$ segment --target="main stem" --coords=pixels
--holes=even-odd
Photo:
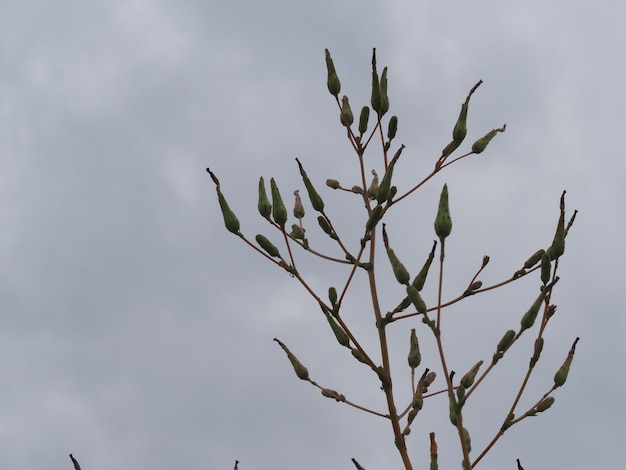
[[[392,425],[396,447],[399,451],[406,470],[411,470],[413,469],[406,447],[404,437],[401,430],[398,416],[394,400],[393,391],[391,386],[383,388],[386,397],[390,420]],[[382,364],[382,373],[391,380],[391,372],[385,326],[378,328],[379,341],[381,350]],[[377,291],[375,275],[375,270],[371,269],[368,273],[368,277],[373,308],[376,320],[376,325],[381,325],[382,316]],[[370,258],[369,262],[373,264],[375,256],[375,230],[372,230],[370,244]]]

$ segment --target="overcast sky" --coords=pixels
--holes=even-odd
[[[294,158],[298,156],[355,248],[363,222],[358,199],[323,186],[328,177],[352,186],[357,180],[357,166],[327,87],[323,48],[330,48],[342,83],[355,111],[369,102],[371,50],[376,46],[379,66],[388,65],[391,112],[399,117],[397,144],[406,144],[396,184],[405,189],[429,172],[446,144],[466,93],[481,78],[484,82],[471,99],[467,145],[492,128],[508,124],[482,155],[461,161],[391,212],[388,230],[398,253],[414,275],[435,239],[432,225],[441,184],[448,182],[454,229],[448,241],[447,299],[462,290],[486,254],[492,259],[482,278],[488,284],[509,277],[531,253],[550,244],[558,216],[559,197],[565,189],[568,216],[578,208],[553,298],[558,310],[548,326],[544,354],[522,403],[529,407],[550,385],[574,338],[581,337],[570,376],[551,409],[512,428],[477,468],[514,468],[518,457],[526,468],[618,468],[623,465],[625,372],[624,247],[626,65],[624,61],[626,5],[617,1],[381,1],[185,1],[7,0],[0,4],[0,424],[0,468],[72,469],[68,454],[73,452],[84,470],[203,468],[248,470],[350,468],[353,456],[368,470],[401,468],[388,422],[323,398],[317,389],[297,379],[274,337],[282,339],[309,369],[313,379],[363,405],[384,411],[384,396],[375,377],[337,345],[318,307],[299,284],[225,230],[207,167],[211,167],[250,239],[258,233],[280,240],[256,212],[257,179],[275,177],[287,202],[302,185]],[[488,362],[503,331],[514,328],[538,291],[536,276],[494,293],[472,297],[445,315],[444,336],[453,369],[462,374],[480,358]],[[531,353],[533,337],[528,337],[483,385],[484,393],[466,413],[475,451],[483,448],[501,424]],[[428,432],[438,433],[441,468],[458,468],[460,458],[445,399],[432,398],[406,441],[418,469],[427,464]],[[406,404],[409,375],[405,360],[410,328],[419,328],[425,366],[437,370],[432,338],[416,319],[390,325],[398,398]],[[361,277],[344,314],[375,356],[373,320]],[[345,274],[298,252],[301,273],[322,295]],[[386,310],[403,292],[381,257],[379,280]],[[330,248],[314,220],[316,216],[306,201],[308,238]],[[371,151],[367,167],[382,172],[378,153]],[[433,274],[425,291],[427,304],[435,303]]]

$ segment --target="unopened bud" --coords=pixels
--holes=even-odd
[[[319,225],[325,233],[329,235],[332,239],[336,237],[329,223],[325,217],[320,215],[317,219]]]
[[[383,239],[384,243],[387,253],[394,275],[399,283],[403,284],[408,285],[410,279],[410,275],[408,271],[396,255],[393,249],[391,249],[388,242],[388,238],[385,227],[385,224],[383,224]]]
[[[463,376],[460,383],[466,389],[470,388],[473,384],[477,373],[484,361],[480,360]]]
[[[378,191],[379,187],[379,181],[377,172],[374,170],[372,170],[373,179],[369,187],[367,192],[369,199],[373,200],[377,198]]]
[[[326,185],[331,188],[333,189],[337,189],[341,188],[340,182],[334,179],[327,179],[326,181]]]
[[[412,284],[418,291],[422,290],[426,280],[428,272],[434,258],[436,245],[438,243],[434,240],[433,246],[423,266],[418,274],[413,281]]]
[[[560,387],[566,382],[569,372],[570,367],[573,360],[576,345],[579,339],[580,338],[576,338],[563,364],[556,373],[554,377],[554,388]]]
[[[434,225],[437,236],[443,241],[451,233],[452,225],[448,202],[448,191],[447,184],[444,184],[440,197],[439,205],[437,214]]]
[[[336,288],[334,287],[330,287],[328,293],[329,299],[331,303],[333,306],[337,304],[338,297]]]
[[[363,106],[361,110],[359,121],[359,131],[361,135],[365,133],[367,130],[369,116],[370,108],[366,106]]]
[[[299,190],[295,190],[297,191],[294,191],[295,200],[293,212],[295,218],[301,219],[304,217],[305,213],[304,207],[302,203],[301,198],[299,194]]]
[[[379,204],[372,211],[366,223],[366,231],[370,231],[375,227],[382,217],[383,213],[383,206]]]
[[[388,126],[388,129],[387,136],[390,142],[392,140],[395,138],[397,132],[398,120],[397,116],[393,115],[390,119]]]
[[[345,397],[344,395],[339,393],[334,390],[328,389],[322,389],[321,394],[326,397],[335,399],[338,402],[343,402],[345,401]]]
[[[408,363],[411,368],[414,369],[420,365],[421,361],[421,354],[419,348],[418,338],[417,337],[415,328],[412,328],[410,338],[410,350],[408,356]]]
[[[546,397],[538,403],[534,411],[538,413],[542,412],[550,408],[555,401],[555,397]]]
[[[543,337],[538,337],[535,341],[534,346],[534,350],[532,358],[531,356],[529,367],[532,368],[535,366],[539,359],[543,347],[544,341]]]
[[[504,132],[506,128],[506,124],[504,124],[502,128],[493,129],[484,136],[476,141],[472,146],[472,152],[476,154],[482,153],[486,148],[489,143],[498,132]]]
[[[259,181],[258,192],[258,210],[261,215],[265,218],[269,218],[271,211],[271,204],[267,196],[263,177],[260,177]]]
[[[238,219],[232,210],[230,209],[228,204],[219,187],[216,187],[217,190],[218,200],[222,213],[225,225],[228,231],[235,234],[238,234],[240,229],[240,224]]]
[[[351,186],[353,187],[349,190],[352,192],[359,195],[363,194],[363,188],[359,186],[355,185],[356,186]]]
[[[350,341],[348,336],[341,326],[327,313],[325,312],[327,320],[336,338],[340,345],[347,347],[349,346]]]
[[[551,264],[550,255],[546,252],[542,255],[541,262],[541,274],[540,278],[543,284],[545,285],[549,282],[550,278],[551,270]]]
[[[380,82],[381,110],[380,108],[379,115],[382,116],[387,113],[390,105],[387,90],[387,67],[384,67],[381,75]]]
[[[301,240],[305,240],[305,229],[296,224],[292,224],[292,230],[290,234],[293,238]]]
[[[551,247],[547,250],[551,260],[554,260],[558,258],[564,253],[565,247],[565,222],[564,218],[565,206],[565,196],[566,192],[564,190],[561,197],[560,206],[560,214],[558,223],[554,238]]]
[[[341,101],[341,105],[340,122],[346,127],[350,127],[354,120],[354,117],[350,106],[348,97],[344,95]]]
[[[497,346],[496,352],[493,358],[492,364],[495,364],[499,359],[503,357],[504,352],[509,348],[512,343],[514,339],[516,334],[514,330],[508,330],[503,336]]]
[[[287,354],[288,358],[292,365],[297,376],[302,380],[309,380],[309,374],[307,368],[301,364],[299,360],[291,352],[286,345],[276,338],[274,339],[281,347],[285,352]]]
[[[521,320],[521,331],[525,330],[532,327],[536,319],[541,306],[548,292],[548,289],[544,288],[528,310],[524,315]]]
[[[371,103],[372,109],[377,112],[380,117],[381,114],[381,109],[382,103],[380,87],[380,82],[376,66],[376,51],[374,47],[372,58],[372,80]]]
[[[280,257],[279,251],[266,237],[258,233],[255,238],[257,242],[270,256],[275,257]]]
[[[463,438],[465,443],[465,447],[468,453],[471,452],[471,440],[470,435],[468,431],[464,426],[462,430],[463,434]]]
[[[340,92],[341,88],[341,84],[335,70],[334,64],[331,57],[329,50],[325,48],[325,58],[327,69],[327,75],[328,73],[327,82],[327,86],[329,91],[333,96],[337,97]]]
[[[424,314],[427,312],[427,307],[425,303],[418,290],[412,285],[408,285],[406,288],[407,295],[413,305],[419,313]]]
[[[436,372],[432,371],[425,374],[422,380],[420,380],[420,388],[422,392],[422,393],[426,393],[429,386],[433,383],[436,378]]]
[[[356,348],[352,348],[351,351],[352,355],[360,362],[365,363],[363,364],[368,364],[367,360],[366,360],[364,355],[361,352],[361,351]]]
[[[315,211],[322,212],[324,208],[324,203],[321,197],[316,190],[308,177],[308,176],[298,158],[296,158],[297,163],[299,167],[299,170],[308,193],[311,204]]]
[[[287,211],[283,202],[277,185],[273,177],[270,181],[271,186],[273,217],[275,222],[283,228],[284,228],[286,222],[288,217]]]
[[[527,259],[523,266],[526,270],[531,268],[540,261],[541,261],[545,251],[544,249],[540,249],[532,255]]]

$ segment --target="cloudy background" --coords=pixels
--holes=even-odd
[[[389,65],[391,112],[399,116],[398,142],[406,145],[396,183],[403,189],[429,172],[449,136],[461,103],[475,81],[484,80],[470,104],[469,141],[506,122],[508,130],[496,138],[485,153],[454,166],[390,214],[389,229],[396,250],[414,274],[430,249],[437,196],[444,181],[449,183],[454,230],[449,240],[447,299],[462,291],[486,253],[493,259],[482,278],[487,284],[509,277],[530,253],[551,243],[561,191],[567,189],[567,214],[579,209],[553,299],[559,307],[547,330],[544,353],[521,409],[548,389],[575,336],[581,336],[568,384],[557,392],[554,408],[511,429],[481,464],[486,468],[514,468],[518,457],[526,468],[617,468],[623,464],[624,418],[624,200],[625,6],[617,1],[438,2],[288,1],[8,1],[0,6],[0,467],[27,469],[69,469],[71,451],[85,470],[200,468],[231,469],[238,458],[240,470],[352,468],[352,456],[369,470],[401,467],[386,421],[322,398],[317,390],[296,378],[274,336],[287,343],[319,382],[368,407],[385,410],[377,380],[335,343],[318,308],[298,283],[225,231],[206,166],[213,168],[248,237],[260,232],[279,240],[256,212],[257,177],[276,177],[286,200],[302,185],[294,159],[298,155],[324,196],[329,210],[354,249],[362,226],[357,199],[322,186],[330,176],[352,186],[357,166],[325,84],[324,47],[331,49],[344,89],[356,110],[369,101],[371,47],[377,47],[379,66]],[[452,368],[461,374],[480,358],[488,361],[503,331],[515,327],[537,291],[538,279],[525,279],[492,295],[476,296],[450,310],[443,330]],[[533,337],[528,337],[487,383],[466,417],[477,453],[498,429],[526,366]],[[427,464],[428,432],[437,432],[442,468],[458,468],[459,454],[444,399],[431,399],[407,440],[416,467]],[[406,404],[408,330],[416,326],[422,340],[425,367],[437,368],[431,339],[421,323],[411,320],[390,326],[398,400]],[[344,314],[376,358],[372,321],[359,279]],[[346,275],[298,252],[300,271],[321,294]],[[389,308],[402,292],[382,262],[379,277],[384,308]],[[317,229],[311,209],[305,219],[312,244],[333,250]],[[367,167],[382,170],[376,152],[370,152]],[[433,304],[434,275],[425,289]]]

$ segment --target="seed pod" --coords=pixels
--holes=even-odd
[[[274,342],[275,340],[287,354],[288,358],[292,365],[297,376],[302,380],[309,381],[309,374],[307,368],[301,364],[299,360],[291,352],[286,345],[276,338],[274,338]]]
[[[424,314],[427,312],[427,307],[425,303],[418,290],[412,285],[408,285],[406,289],[408,297],[413,305],[419,313]]]
[[[430,253],[429,253],[428,257],[420,271],[413,281],[412,284],[418,291],[422,290],[426,280],[428,272],[434,258],[436,245],[438,243],[434,240],[433,246]]]
[[[348,336],[341,326],[337,323],[335,321],[328,313],[325,313],[326,318],[336,338],[340,345],[347,347],[349,347],[350,341]]]
[[[561,197],[560,206],[560,215],[555,234],[551,247],[547,250],[551,260],[555,260],[563,254],[565,249],[565,225],[564,218],[565,204],[565,200],[564,200],[566,192],[564,190]]]
[[[573,360],[576,345],[579,339],[578,336],[572,345],[572,346],[564,362],[560,368],[559,368],[554,377],[554,388],[560,387],[566,382],[569,372],[570,367]]]
[[[390,263],[392,267],[395,276],[398,282],[402,284],[408,285],[410,279],[410,275],[408,271],[395,254],[394,250],[390,248],[386,231],[384,223],[383,225],[383,231],[382,229],[384,243]]]
[[[377,112],[379,116],[381,115],[380,110],[381,112],[382,101],[381,97],[379,77],[377,72],[376,65],[376,50],[374,47],[372,58],[372,82],[371,105],[373,110]]]
[[[376,225],[380,220],[383,214],[383,209],[382,205],[378,204],[372,211],[366,223],[366,231],[371,231]]]
[[[354,185],[356,186],[351,186],[353,187],[349,190],[352,192],[359,195],[363,194],[363,188],[360,187],[360,186]]]
[[[322,392],[321,390],[322,395],[326,397],[335,399],[337,402],[341,402],[345,401],[345,397],[344,395],[339,393],[334,390],[328,389],[322,389]]]
[[[524,315],[521,320],[521,327],[520,332],[532,327],[536,319],[537,315],[544,300],[547,294],[548,290],[544,288],[528,310]]]
[[[460,113],[452,133],[453,141],[458,144],[462,143],[467,133],[467,128],[466,123],[467,115],[469,100],[469,95],[466,100],[462,105]]]
[[[341,124],[348,128],[350,127],[354,120],[354,117],[350,106],[348,97],[344,95],[341,101],[341,107],[340,120]]]
[[[420,389],[422,393],[427,393],[427,390],[429,386],[433,383],[436,377],[436,373],[434,371],[426,373],[420,381]]]
[[[360,362],[365,363],[363,364],[368,364],[367,360],[365,358],[361,352],[356,348],[352,348],[351,351],[352,355]]]
[[[329,235],[331,238],[335,238],[335,236],[331,227],[325,217],[320,215],[317,219],[319,225],[325,233]]]
[[[457,426],[457,412],[456,405],[453,401],[451,396],[449,402],[449,414],[450,422],[455,426]]]
[[[275,257],[280,257],[279,250],[264,236],[258,233],[255,238],[257,242],[270,256]]]
[[[502,128],[493,129],[484,136],[473,143],[472,148],[472,152],[476,154],[482,153],[486,148],[489,143],[498,132],[504,132],[506,128],[506,124],[504,124]]]
[[[465,446],[468,453],[471,452],[471,440],[470,435],[466,428],[463,427],[462,431],[463,433],[463,438],[465,442]]]
[[[332,179],[327,179],[326,181],[326,185],[331,188],[333,189],[337,189],[341,188],[341,187],[340,183],[336,180]]]
[[[330,301],[333,306],[337,304],[338,297],[336,288],[334,287],[330,287],[328,293],[329,299]]]
[[[324,208],[324,203],[321,197],[316,190],[308,177],[308,176],[298,158],[295,159],[298,164],[299,170],[308,193],[311,204],[315,211],[322,212]],[[336,181],[334,180],[327,180],[327,185],[329,181]],[[339,185],[338,181],[336,185]]]
[[[501,353],[503,353],[509,348],[513,341],[515,337],[515,331],[513,330],[508,330],[503,336],[497,346],[497,353],[503,354]]]
[[[534,350],[533,355],[530,360],[530,364],[529,367],[532,368],[535,366],[539,359],[543,347],[544,341],[543,337],[538,337],[535,341],[534,346]]]
[[[532,267],[540,261],[541,261],[545,251],[544,249],[540,249],[528,258],[524,264],[523,268],[528,269],[532,268]]]
[[[541,280],[544,286],[548,283],[550,279],[551,269],[551,264],[550,255],[546,252],[542,255],[541,264]]]
[[[534,411],[537,413],[543,412],[544,411],[551,407],[555,400],[555,398],[553,397],[546,397],[537,404]]]
[[[394,165],[390,164],[387,169],[383,177],[378,189],[376,198],[379,204],[383,204],[387,199],[388,194],[391,186],[391,180],[393,175]]]
[[[419,348],[418,338],[417,337],[415,328],[412,328],[410,338],[410,350],[408,356],[408,363],[412,370],[420,365],[421,361],[421,354]]]
[[[378,191],[379,187],[379,181],[378,176],[376,170],[372,170],[372,175],[374,176],[370,185],[367,192],[369,199],[373,200],[377,198]]]
[[[284,227],[288,217],[287,211],[283,202],[278,188],[274,178],[271,178],[270,183],[271,187],[273,216],[275,222],[279,225],[284,229]]]
[[[218,201],[221,209],[225,225],[228,231],[235,234],[238,234],[240,229],[240,224],[238,219],[229,207],[229,206],[218,185],[216,187],[218,197]]]
[[[388,129],[387,136],[390,142],[392,140],[395,138],[397,132],[398,120],[397,116],[393,115],[390,119],[388,126]]]
[[[381,108],[379,114],[381,117],[388,112],[389,108],[389,100],[387,92],[387,67],[384,67],[380,80],[380,86]]]
[[[473,384],[477,373],[484,361],[480,360],[463,376],[460,383],[466,389],[470,388]]]
[[[265,218],[269,218],[271,211],[271,204],[267,196],[263,177],[260,177],[259,181],[258,192],[258,205],[257,205],[259,213]]]
[[[359,131],[362,136],[367,130],[369,116],[370,108],[366,106],[363,106],[361,110],[359,121]]]
[[[439,159],[438,163],[439,167],[447,157],[451,154],[460,146],[460,142],[457,142],[453,140],[442,150],[442,153]]]
[[[448,202],[448,191],[447,184],[444,184],[440,197],[439,205],[437,215],[434,224],[435,232],[441,241],[451,234],[452,224]]]
[[[295,200],[293,212],[295,218],[301,219],[304,217],[305,213],[304,207],[302,203],[300,195],[298,190],[294,191]]]
[[[327,86],[329,91],[333,96],[337,97],[340,92],[341,88],[341,84],[335,70],[334,64],[331,57],[329,50],[325,48],[325,58],[327,69]]]

